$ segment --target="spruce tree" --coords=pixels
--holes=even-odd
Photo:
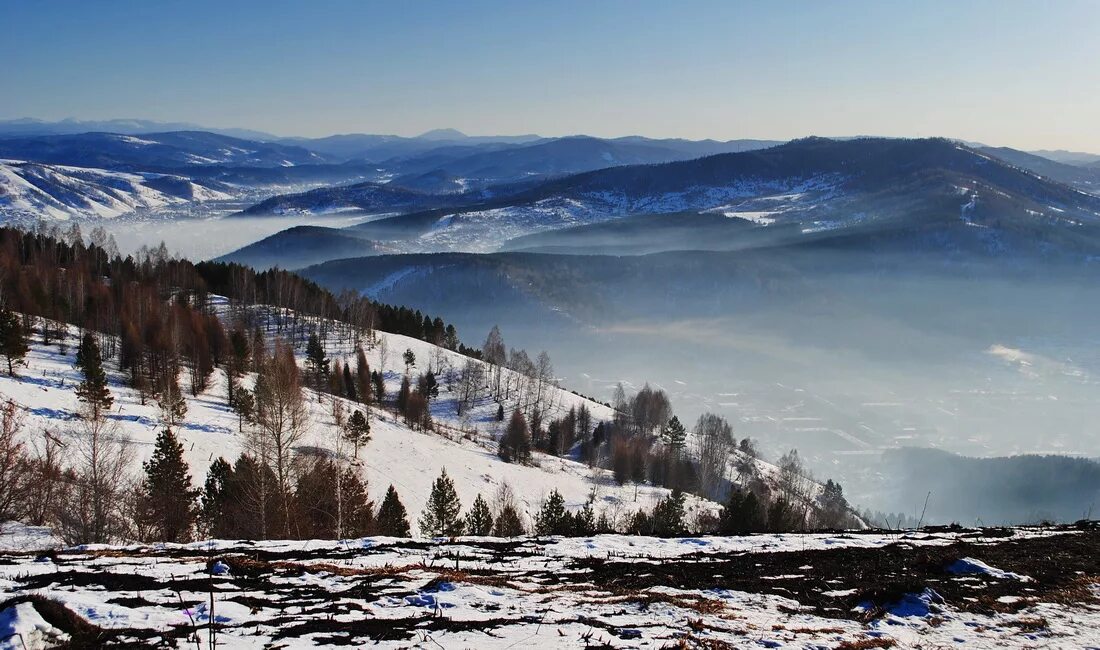
[[[514,505],[507,504],[503,506],[495,519],[492,534],[496,537],[518,537],[526,534],[526,530],[521,517]]]
[[[77,353],[77,363],[85,377],[75,390],[79,400],[87,404],[92,411],[92,419],[99,419],[104,411],[108,410],[113,403],[113,398],[107,386],[107,380],[99,350],[94,336],[89,332],[84,334],[83,338]]]
[[[463,534],[463,521],[460,515],[461,505],[452,480],[447,474],[445,468],[433,484],[432,490],[424,511],[419,521],[420,533],[427,537],[453,537]]]
[[[187,465],[183,457],[183,447],[171,429],[166,429],[157,436],[152,457],[144,464],[145,474],[140,491],[141,515],[149,527],[155,540],[167,542],[186,542],[190,540],[198,512],[196,505],[199,491],[191,487],[191,479]]]
[[[345,438],[353,444],[353,457],[357,459],[360,447],[370,441],[370,426],[369,421],[362,411],[356,409],[348,420],[345,430]]]
[[[13,311],[5,309],[0,312],[0,352],[6,357],[9,375],[14,376],[14,365],[22,361],[29,349],[26,334],[20,320]]]
[[[376,517],[376,528],[379,535],[394,537],[410,537],[410,528],[405,507],[400,500],[399,496],[392,483],[388,489]]]
[[[406,375],[408,375],[411,367],[415,365],[416,359],[414,354],[411,349],[406,349],[402,356],[404,362],[406,367]]]
[[[326,356],[325,350],[315,331],[309,336],[306,348],[306,363],[313,376],[314,380],[316,386],[321,386],[324,378],[326,378],[329,372],[329,360]]]
[[[569,534],[569,528],[571,524],[571,518],[565,508],[564,497],[554,488],[545,500],[536,518],[535,531],[537,535],[564,535]]]
[[[655,506],[652,516],[653,535],[663,537],[679,537],[688,533],[685,518],[685,496],[680,490],[673,490],[668,496],[663,499]]]
[[[478,536],[485,536],[490,535],[493,529],[493,517],[488,505],[480,493],[479,493],[466,516],[465,526],[467,534]]]
[[[678,457],[682,451],[686,443],[686,429],[675,415],[673,416],[666,425],[663,431],[662,436],[665,443],[674,453]]]
[[[231,490],[233,467],[223,458],[219,457],[210,466],[201,496],[200,521],[206,536],[210,538],[226,538],[231,528],[231,523],[229,519],[229,501]]]

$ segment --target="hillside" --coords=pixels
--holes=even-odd
[[[31,222],[41,218],[66,220],[72,218],[112,218],[137,210],[230,198],[224,191],[199,184],[185,177],[152,173],[133,173],[5,160],[0,160],[0,222],[22,221]]]
[[[841,141],[813,138],[765,149],[655,165],[626,165],[578,174],[531,185],[493,187],[481,193],[452,194],[448,205],[420,211],[406,200],[392,203],[406,213],[353,227],[367,239],[387,241],[396,252],[495,252],[515,238],[641,215],[708,212],[750,222],[760,229],[782,227],[794,229],[784,243],[870,235],[890,245],[950,248],[958,237],[959,245],[989,251],[1017,245],[1041,248],[1047,241],[1091,252],[1100,215],[1100,199],[984,153],[942,139],[920,140],[858,139]],[[354,204],[354,190],[334,188],[323,193],[279,198],[280,209],[324,210]],[[740,231],[711,242],[710,248],[738,248]],[[384,211],[385,196],[369,204],[375,211]],[[680,241],[667,238],[664,250],[675,250]]]
[[[243,139],[201,131],[175,131],[143,134],[139,136],[98,132],[74,134],[15,137],[0,137],[0,158],[9,158],[43,163],[133,171],[219,164],[274,167],[325,162],[323,157],[300,147]]]
[[[426,501],[431,484],[444,467],[453,479],[463,504],[469,505],[480,492],[489,499],[504,482],[510,485],[528,517],[532,517],[551,489],[559,490],[570,507],[579,507],[595,493],[597,509],[618,515],[642,506],[648,508],[669,491],[640,485],[636,501],[634,485],[618,486],[606,470],[595,470],[571,460],[539,454],[534,466],[505,463],[497,457],[495,440],[504,426],[496,421],[497,404],[487,397],[479,400],[460,417],[456,415],[457,394],[444,381],[438,398],[432,402],[432,415],[439,432],[416,432],[385,410],[373,409],[370,443],[361,451],[361,467],[376,504],[389,484],[396,486],[414,524]],[[18,377],[0,376],[0,397],[15,400],[25,415],[25,428],[33,437],[48,429],[64,437],[73,435],[78,403],[72,390],[81,378],[73,366],[77,331],[69,328],[64,354],[55,346],[34,342]],[[225,402],[225,374],[218,369],[208,389],[196,397],[187,396],[187,417],[178,430],[195,483],[200,485],[211,462],[220,456],[232,461],[243,451],[238,418]],[[378,331],[376,340],[366,345],[370,367],[384,371],[387,393],[396,394],[405,369],[401,356],[406,349],[414,351],[418,368],[447,368],[461,368],[468,358],[417,339]],[[118,425],[121,435],[134,445],[134,473],[150,455],[152,442],[161,426],[158,406],[150,400],[143,406],[136,391],[126,386],[122,376],[111,372],[111,389],[116,401],[108,420]],[[335,438],[330,398],[306,389],[310,426],[300,449],[331,449]],[[549,416],[557,415],[585,403],[599,420],[611,417],[610,409],[558,388],[551,388]],[[354,358],[349,341],[329,340],[326,344],[331,358]],[[278,314],[263,309],[269,338],[279,337]],[[713,509],[715,505],[695,500],[693,508]],[[218,310],[228,314],[229,304],[220,300]],[[255,377],[248,374],[242,384],[250,387]],[[348,409],[364,407],[348,402]]]

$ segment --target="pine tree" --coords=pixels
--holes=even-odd
[[[107,381],[100,354],[94,335],[89,332],[84,334],[83,338],[77,353],[77,363],[84,375],[84,379],[77,387],[75,391],[79,400],[87,404],[92,411],[92,419],[99,419],[104,411],[108,410],[113,403],[113,398],[107,386]]]
[[[371,380],[373,384],[373,399],[380,405],[382,404],[386,396],[384,378],[381,371],[375,371],[371,373]]]
[[[231,492],[232,474],[232,466],[223,458],[219,457],[210,466],[202,493],[199,519],[205,535],[209,538],[227,538],[232,527],[229,517],[229,500]]]
[[[325,350],[315,331],[309,336],[306,348],[306,363],[313,377],[316,386],[321,386],[324,379],[328,376],[329,370],[329,360],[326,356]]]
[[[537,535],[564,535],[569,534],[570,521],[565,506],[564,497],[554,488],[545,500],[536,518],[535,531]]]
[[[426,398],[425,399],[430,400],[438,396],[439,389],[437,380],[434,373],[429,369],[427,372],[419,376],[417,383],[416,391]]]
[[[574,526],[573,534],[580,536],[587,536],[596,534],[597,530],[597,521],[594,509],[594,495],[590,495],[590,497],[582,508],[574,514],[573,520]]]
[[[498,455],[501,459],[507,462],[524,463],[529,462],[531,455],[531,440],[526,420],[521,412],[517,409],[513,414],[504,434],[499,442]]]
[[[238,387],[235,392],[234,398],[230,405],[238,415],[239,423],[239,431],[243,433],[243,425],[244,421],[252,421],[255,411],[255,398],[252,392],[244,388]]]
[[[507,504],[502,507],[495,520],[492,534],[496,537],[518,537],[526,534],[526,530],[518,511],[514,505]]]
[[[818,519],[821,527],[832,529],[844,528],[848,524],[850,507],[844,495],[840,484],[829,479],[826,483],[821,494],[818,498],[819,506]]]
[[[411,367],[415,365],[416,359],[415,355],[411,349],[406,349],[402,356],[404,362],[406,366],[406,375],[408,375]]]
[[[410,537],[410,528],[405,507],[401,502],[398,494],[393,485],[390,485],[377,514],[376,520],[376,528],[379,535],[393,537]]]
[[[666,425],[663,431],[662,436],[665,443],[674,453],[677,457],[681,453],[686,443],[686,429],[675,415],[673,416]]]
[[[660,501],[654,508],[652,518],[653,534],[662,537],[679,537],[688,533],[685,518],[685,496],[680,490],[673,490],[670,494]]]
[[[183,455],[183,447],[171,429],[166,429],[157,436],[152,457],[144,465],[145,473],[140,492],[141,516],[149,527],[155,540],[167,542],[186,542],[190,540],[198,512],[196,505],[199,491],[191,487],[191,477]]]
[[[490,535],[493,529],[493,517],[488,505],[480,493],[479,493],[466,516],[465,526],[467,534],[478,536],[485,536]]]
[[[11,310],[5,309],[0,312],[0,352],[6,357],[9,375],[14,376],[14,366],[23,360],[29,348],[25,331],[19,318]]]
[[[353,457],[357,459],[360,447],[370,441],[370,426],[368,418],[361,411],[357,409],[353,413],[348,420],[345,430],[345,438],[353,444]]]
[[[419,521],[420,533],[427,537],[453,537],[463,534],[463,521],[460,515],[461,505],[452,480],[447,474],[444,467],[439,477],[435,481],[424,511]]]
[[[180,388],[175,370],[170,368],[162,379],[157,396],[157,401],[160,407],[162,420],[169,427],[173,427],[183,421],[187,411],[186,401]]]

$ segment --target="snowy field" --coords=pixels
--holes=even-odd
[[[1100,537],[1096,529],[928,531],[904,534],[766,535],[732,538],[661,539],[617,536],[507,540],[478,538],[426,541],[371,538],[339,541],[210,542],[146,547],[82,547],[50,552],[0,552],[0,588],[6,597],[0,612],[0,648],[39,648],[64,639],[89,647],[130,644],[182,648],[293,648],[377,646],[399,648],[965,648],[1096,648],[1100,642],[1100,562],[1095,553]],[[32,546],[43,543],[34,530],[24,540]],[[21,531],[8,527],[11,541]]]

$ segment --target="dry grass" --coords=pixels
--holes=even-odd
[[[843,642],[837,646],[837,650],[868,650],[880,648],[891,648],[896,645],[896,641],[888,637],[864,637],[862,638]]]

